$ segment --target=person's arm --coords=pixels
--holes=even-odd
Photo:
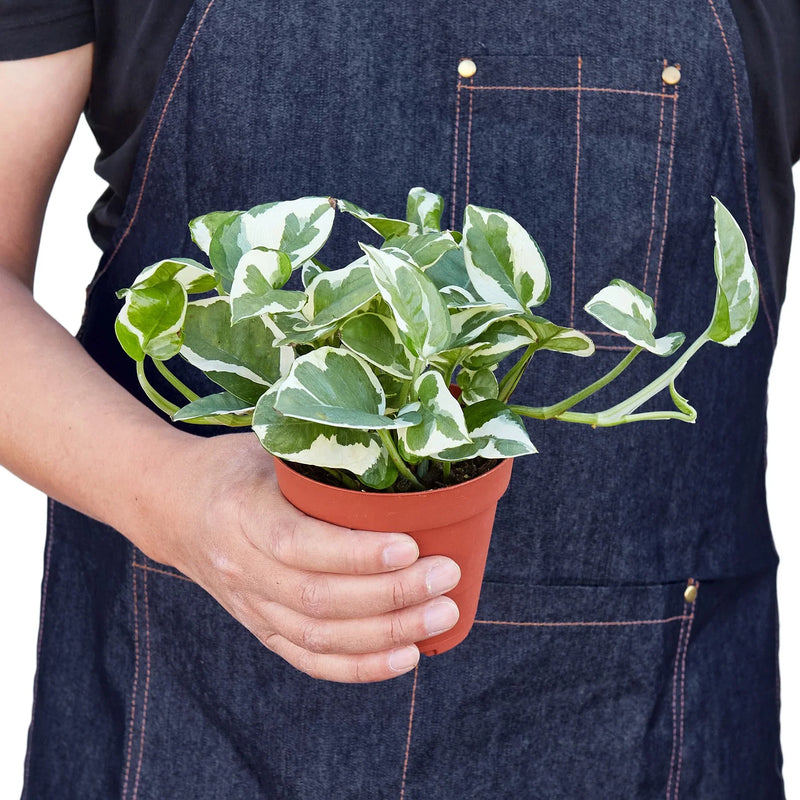
[[[307,674],[332,680],[365,682],[389,678],[413,668],[420,655],[413,643],[452,626],[458,617],[454,602],[440,596],[458,581],[458,567],[446,557],[419,558],[415,543],[405,534],[353,532],[306,517],[287,503],[278,491],[270,457],[251,434],[232,434],[206,439],[183,433],[132,397],[103,372],[72,337],[36,304],[31,293],[40,230],[49,193],[87,97],[91,75],[92,45],[26,61],[0,63],[0,448],[0,463],[56,499],[118,529],[149,557],[177,568],[199,584],[270,649]],[[64,252],[64,269],[69,269],[70,253]]]

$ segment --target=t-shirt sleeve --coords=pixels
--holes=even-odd
[[[46,55],[83,45],[94,40],[94,16],[92,0],[0,0],[0,60],[14,60]]]

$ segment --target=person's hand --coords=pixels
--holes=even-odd
[[[349,530],[310,518],[285,501],[278,488],[271,459],[252,434],[230,434],[207,439],[187,436],[183,475],[173,475],[168,515],[158,526],[170,532],[148,548],[150,557],[172,565],[199,584],[271,650],[298,669],[314,677],[343,682],[370,682],[395,677],[414,668],[420,653],[413,643],[451,628],[459,617],[455,602],[441,595],[455,586],[461,576],[457,564],[447,557],[433,556],[420,559],[415,541],[405,534]]]

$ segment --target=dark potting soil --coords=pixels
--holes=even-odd
[[[490,470],[499,463],[498,459],[478,458],[452,463],[449,478],[444,482],[441,466],[438,462],[431,462],[427,473],[424,477],[418,476],[425,485],[426,489],[438,489],[466,482]],[[353,488],[342,484],[329,472],[323,468],[315,466],[295,463],[286,461],[287,466],[304,476],[321,483],[342,488]],[[420,491],[408,481],[401,476],[390,489],[381,491],[396,493],[413,492]],[[358,484],[358,491],[371,492],[379,491]]]

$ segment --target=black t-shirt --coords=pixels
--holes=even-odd
[[[193,2],[188,0],[0,0],[0,60],[27,58],[73,48],[94,40],[96,44],[92,83],[86,116],[100,148],[95,170],[110,185],[88,217],[92,234],[101,249],[106,247],[123,211],[144,120],[159,76],[181,24]],[[784,297],[794,206],[791,166],[800,159],[800,0],[730,0],[743,40],[753,105],[760,188],[768,250],[778,293]]]

